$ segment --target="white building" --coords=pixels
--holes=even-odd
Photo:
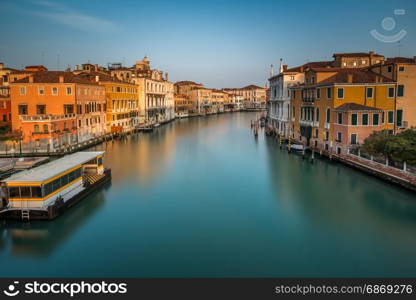
[[[271,77],[269,78],[270,90],[269,100],[267,109],[267,113],[269,128],[274,130],[274,131],[287,137],[289,136],[290,110],[291,96],[288,87],[305,82],[304,81],[304,66],[288,69],[286,65],[280,64],[279,73],[275,76],[272,69]]]

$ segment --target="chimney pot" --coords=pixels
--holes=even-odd
[[[374,51],[369,51],[369,55],[372,56],[374,55]]]
[[[59,78],[59,83],[64,83],[64,76],[60,75]]]
[[[32,75],[30,75],[29,78],[29,83],[33,83],[34,80]]]
[[[283,70],[284,72],[287,71],[288,67],[288,65],[283,65]]]
[[[0,62],[0,69],[1,71],[4,67],[4,63]]]

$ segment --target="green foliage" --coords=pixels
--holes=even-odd
[[[381,154],[388,157],[388,158],[397,162],[402,162],[406,161],[410,164],[416,164],[416,128],[412,128],[404,131],[398,134],[394,135],[390,134],[386,131],[381,131],[372,133],[364,142],[362,149],[371,155],[379,155]]]

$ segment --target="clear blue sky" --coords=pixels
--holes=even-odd
[[[340,1],[250,1],[221,1],[215,0],[195,1],[143,1],[83,0],[63,1],[41,0],[0,0],[2,40],[0,44],[0,58],[7,66],[19,68],[25,65],[43,63],[52,70],[57,69],[57,53],[60,58],[60,69],[88,61],[104,65],[110,62],[122,62],[129,66],[146,55],[150,58],[152,66],[168,72],[172,81],[189,80],[201,82],[210,87],[235,87],[251,84],[265,85],[272,63],[276,65],[281,57],[290,67],[310,61],[331,59],[333,52],[376,51],[387,56],[397,56],[400,48],[401,56],[416,56],[416,1],[387,0],[383,1],[360,0]],[[381,34],[392,35],[404,29],[408,34],[401,40],[401,47],[396,43],[383,43],[373,38],[368,32],[376,28]],[[387,17],[392,17],[396,22],[395,30],[385,31],[380,23]],[[405,15],[394,15],[393,9],[405,9]]]

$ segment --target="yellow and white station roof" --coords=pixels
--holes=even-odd
[[[105,151],[98,151],[94,152],[78,152],[71,154],[67,155],[63,157],[37,167],[14,174],[7,178],[3,179],[3,182],[9,183],[16,182],[42,182],[52,178],[68,170],[72,169],[85,163],[95,158],[103,155]]]

